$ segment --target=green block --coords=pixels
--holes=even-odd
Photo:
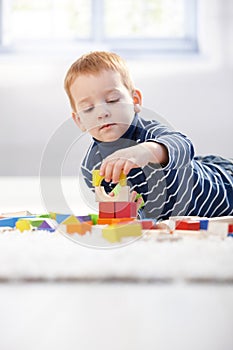
[[[96,225],[98,220],[99,216],[98,214],[88,214],[91,218],[92,224],[95,225]]]
[[[42,215],[37,215],[38,218],[51,218],[51,215],[49,214],[40,214]]]

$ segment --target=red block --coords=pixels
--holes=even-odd
[[[228,229],[228,233],[232,234],[233,232],[233,224],[229,224]]]
[[[146,220],[141,220],[139,221],[142,226],[143,231],[144,230],[147,230],[154,229],[156,225],[154,221],[153,220],[145,219]]]
[[[177,220],[175,229],[178,230],[192,230],[196,231],[200,230],[200,222],[198,221],[178,221]]]
[[[118,218],[136,218],[137,216],[137,206],[136,202],[115,202],[115,217]]]
[[[99,202],[99,218],[112,218],[116,217],[114,215],[115,209],[114,202]]]

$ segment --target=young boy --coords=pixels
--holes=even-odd
[[[99,169],[104,178],[102,184],[105,188],[107,193],[111,192],[118,180],[122,170],[127,176],[127,180],[132,192],[132,200],[134,200],[137,193],[142,195],[145,204],[141,211],[141,216],[159,219],[166,219],[172,216],[183,215],[214,216],[233,215],[233,161],[214,156],[202,157],[194,157],[193,145],[187,137],[180,133],[172,130],[155,120],[145,120],[139,115],[142,98],[141,92],[135,88],[129,74],[126,64],[117,54],[97,51],[81,56],[68,70],[65,80],[65,89],[68,95],[72,109],[72,118],[81,130],[89,132],[93,139],[92,143],[82,163],[82,172],[88,186],[92,188],[92,170]]]

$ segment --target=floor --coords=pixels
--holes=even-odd
[[[48,284],[0,285],[0,327],[1,331],[0,346],[2,350],[16,350],[78,349],[87,350],[91,349],[132,350],[146,349],[169,350],[197,350],[231,350],[233,346],[233,286],[211,285],[176,285],[114,284]]]
[[[110,279],[106,282],[89,281],[85,283],[77,279],[50,281],[52,280],[36,281],[10,278],[0,280],[0,350],[48,350],[79,349],[83,350],[102,349],[138,350],[142,349],[171,350],[229,350],[233,349],[233,286],[232,279],[192,281],[181,279],[142,280],[122,282]],[[38,178],[0,178],[0,212],[27,210],[36,213],[45,211],[41,198]],[[44,248],[46,255],[36,254],[37,237],[33,241],[25,239],[28,243],[24,246],[24,236],[20,236],[17,244],[10,244],[9,235],[1,240],[5,253],[1,255],[1,262],[0,271],[17,271],[17,266],[27,266],[29,272],[33,270],[33,257],[38,260],[36,267],[39,272],[47,267],[38,258],[46,256],[51,265],[47,268],[56,268],[57,251],[50,250],[52,239],[48,240],[48,245]],[[76,251],[92,259],[99,254],[99,261],[95,260],[96,267],[109,262],[101,256],[101,251],[95,252],[86,248],[79,247]],[[172,266],[167,266],[165,271],[174,271],[181,252],[179,244],[169,247],[172,257]],[[204,259],[204,247],[200,244],[195,247],[196,260],[203,265],[203,270],[207,271],[208,257]],[[211,252],[212,262],[215,253],[221,266],[231,262],[231,250],[226,251],[225,260],[219,255],[215,245]],[[118,264],[124,272],[123,247],[114,253],[108,252],[115,255],[114,265]],[[141,273],[149,273],[145,262],[147,257],[138,251],[137,267],[142,266]],[[195,266],[187,263],[190,254],[185,251],[184,269],[195,270]],[[161,244],[161,249],[157,246],[156,254],[166,254],[166,245]],[[69,242],[63,246],[70,246],[74,258],[76,249],[75,244]],[[85,270],[88,260],[81,260],[83,264],[79,271]],[[64,257],[60,245],[59,252],[61,262]],[[71,194],[71,201],[75,208],[77,204]],[[126,251],[132,253],[134,249],[132,244]],[[70,256],[70,251],[66,247],[65,257]],[[226,271],[229,277],[232,270],[229,267]],[[132,266],[128,264],[127,271],[133,270]],[[15,262],[10,270],[8,264]],[[85,201],[82,205],[82,210],[85,210]],[[31,256],[27,251],[31,246]],[[44,245],[40,245],[41,252]],[[26,260],[27,255],[31,260]]]

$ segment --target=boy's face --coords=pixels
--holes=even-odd
[[[125,133],[132,121],[135,112],[134,103],[141,104],[141,93],[136,90],[133,97],[123,83],[119,73],[111,70],[104,70],[94,75],[90,74],[83,74],[77,77],[71,87],[71,93],[74,100],[77,113],[73,112],[72,116],[75,121],[82,131],[87,131],[96,139],[100,141],[108,142],[117,140]]]

